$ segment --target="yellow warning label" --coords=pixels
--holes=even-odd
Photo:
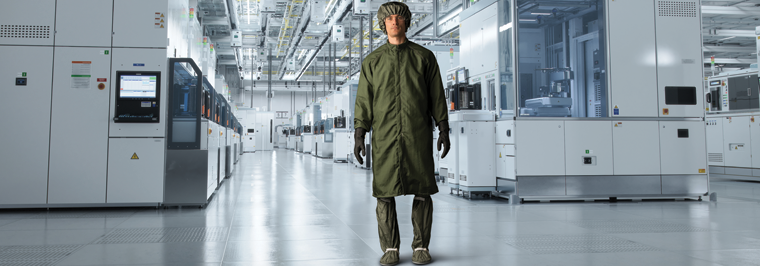
[[[500,151],[499,158],[502,158],[502,153]]]
[[[159,21],[162,23],[164,23],[164,20],[162,19]]]
[[[163,12],[160,16],[162,19],[164,16]]]
[[[161,24],[160,28],[165,28],[163,24]]]
[[[133,153],[132,157],[130,158],[133,160],[138,160],[139,158],[136,153]]]
[[[699,169],[699,173],[705,173],[706,171],[706,169]]]

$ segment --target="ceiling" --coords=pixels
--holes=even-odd
[[[292,83],[297,81],[322,84],[332,72],[338,82],[342,82],[350,75],[358,73],[360,45],[366,55],[369,51],[370,46],[377,47],[386,41],[374,17],[372,31],[368,32],[369,15],[352,15],[352,0],[323,0],[327,3],[315,4],[316,0],[197,0],[201,24],[205,35],[210,37],[217,50],[217,71],[226,78],[231,88],[265,90],[266,86],[253,86],[253,81],[267,81],[271,70],[272,80],[281,83],[288,81]],[[710,57],[715,56],[718,69],[730,70],[746,68],[757,60],[754,28],[760,25],[760,0],[703,0],[703,33],[705,65],[708,70]],[[433,0],[414,0],[405,2],[413,10],[412,24],[407,34],[412,41],[428,45],[459,45],[458,14],[462,6],[462,0],[439,0],[438,9],[442,25],[438,29],[439,38],[434,34],[433,19]],[[328,39],[333,25],[343,25],[344,41],[335,43]],[[233,30],[241,30],[243,35],[243,47],[231,47],[230,37]],[[371,10],[377,10],[377,6],[389,0],[373,0]],[[334,43],[336,57],[331,59],[328,49]],[[335,68],[329,68],[329,62],[335,62]],[[316,13],[317,8],[325,11]]]

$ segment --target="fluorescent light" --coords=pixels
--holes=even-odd
[[[536,19],[519,19],[520,22],[536,22]]]
[[[548,16],[553,14],[551,13],[536,13],[532,12],[529,14],[534,15],[543,15]]]
[[[462,9],[461,7],[454,12],[448,15],[442,19],[440,21],[438,25],[442,25],[444,22],[448,21],[461,13]]]
[[[250,24],[250,19],[251,15],[250,8],[250,1],[252,0],[248,0],[247,3],[247,21],[248,19],[247,23]]]
[[[499,28],[499,32],[503,32],[512,28],[513,24],[511,21],[510,23],[508,23],[504,25],[503,25]]]

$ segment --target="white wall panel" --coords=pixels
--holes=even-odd
[[[55,47],[55,66],[53,88],[50,158],[50,173],[48,197],[49,203],[105,203],[108,147],[108,133],[110,96],[110,83],[106,81],[98,82],[101,78],[110,79],[111,56],[99,53],[103,48]],[[84,63],[92,69],[88,87],[76,87],[72,76],[74,67]],[[103,89],[98,88],[101,83]]]
[[[706,168],[706,158],[705,129],[703,121],[660,121],[660,134],[661,174],[666,175],[701,174],[705,174]],[[679,137],[678,130],[688,130],[688,137]]]
[[[612,130],[613,143],[614,175],[660,175],[660,170],[659,123],[656,121],[613,121]]]
[[[518,176],[548,176],[565,175],[565,138],[564,121],[521,121],[517,120],[515,128],[516,134],[516,149],[515,153]]]
[[[171,26],[176,26],[169,23],[161,24],[161,19],[166,23],[169,19],[169,8],[168,0],[114,0],[113,23],[113,47],[164,48],[168,47],[168,40],[169,36],[168,31]],[[163,50],[164,54],[161,56],[166,59],[166,50]],[[163,24],[163,28],[159,27]]]
[[[630,0],[619,0],[617,1],[608,1],[608,12],[607,17],[609,21],[608,34],[608,62],[609,75],[608,86],[612,101],[609,105],[609,115],[617,117],[658,117],[657,92],[657,72],[655,36],[655,10],[654,1]],[[617,106],[619,110],[619,115],[614,115],[613,109]]]
[[[613,175],[612,139],[612,125],[610,121],[565,121],[565,155],[566,175]],[[584,157],[592,157],[592,164],[584,164]]]
[[[724,119],[723,124],[723,145],[725,166],[740,167],[752,167],[750,129],[750,116],[735,116],[728,119]]]
[[[165,148],[166,144],[164,139],[152,138],[110,138],[109,143],[107,198],[107,203],[157,203],[163,201],[164,181]],[[131,159],[136,154],[139,159]]]
[[[56,21],[56,33],[55,46],[77,46],[100,47],[107,47],[110,49],[112,37],[113,11],[113,1],[93,0],[59,0],[57,4]]]
[[[703,68],[701,11],[700,0],[682,0],[674,4],[673,1],[657,1],[656,31],[657,49],[657,66],[659,113],[660,117],[704,117],[703,89],[702,85],[703,79]],[[682,105],[666,104],[665,89],[669,86],[683,86],[696,88],[696,105]],[[635,20],[637,24],[639,20]]]
[[[53,47],[33,47],[1,46],[0,51],[0,57],[5,61],[0,66],[0,87],[2,91],[0,98],[0,113],[4,115],[3,120],[4,130],[0,130],[0,149],[4,155],[0,163],[2,184],[0,184],[0,204],[46,204],[47,193],[50,120],[50,111],[53,59]],[[15,86],[16,78],[21,76],[26,71],[27,86]]]
[[[118,71],[162,71],[160,93],[160,104],[162,107],[160,113],[159,123],[115,123],[111,119],[109,133],[111,137],[165,137],[167,114],[166,110],[168,93],[167,79],[168,81],[166,50],[162,49],[117,48],[113,48],[112,53],[111,86],[111,99],[110,116],[112,119],[115,115],[115,98],[117,88],[116,81]]]
[[[725,118],[723,117],[708,117],[705,119],[706,127],[706,131],[708,160],[708,164],[712,166],[724,166],[725,158],[723,146],[723,125]]]
[[[752,167],[756,168],[760,168],[760,117],[756,116],[750,116],[750,130],[752,161]]]
[[[21,45],[54,45],[55,30],[56,0],[24,0],[22,1],[3,1],[0,4],[0,44]]]

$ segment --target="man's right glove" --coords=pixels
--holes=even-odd
[[[366,130],[362,128],[356,128],[354,139],[355,140],[355,144],[354,151],[355,157],[359,163],[359,164],[363,164],[364,162],[362,158],[364,156],[366,156],[365,138]],[[360,154],[361,151],[361,156]]]
[[[443,153],[441,157],[441,158],[445,158],[450,149],[451,143],[450,145],[449,132],[449,125],[447,120],[443,120],[438,123],[439,135],[439,137],[437,145],[437,150],[440,151],[443,144],[444,149]]]

